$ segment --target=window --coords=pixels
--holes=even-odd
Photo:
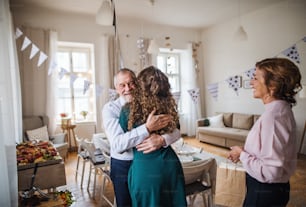
[[[58,67],[67,71],[62,79],[57,79],[57,108],[60,113],[65,113],[73,119],[71,120],[80,121],[95,121],[95,90],[93,90],[94,82],[94,74],[92,57],[93,51],[93,46],[89,44],[67,43],[59,43],[58,47],[57,56],[57,61]],[[85,80],[91,83],[90,87],[84,94],[84,82]],[[87,116],[83,116],[81,112],[87,112]]]
[[[180,57],[179,53],[159,53],[157,57],[157,67],[164,72],[167,76],[169,80],[171,88],[171,92],[180,92],[181,90],[180,71]],[[180,110],[180,102],[179,100],[178,107]]]

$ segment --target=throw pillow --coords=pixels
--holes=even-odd
[[[49,137],[47,129],[47,126],[43,126],[43,127],[32,130],[27,130],[26,132],[28,136],[29,140],[36,140],[49,141]]]
[[[215,128],[223,128],[225,127],[223,121],[223,114],[220,114],[215,116],[209,117],[208,116],[209,122],[210,125],[208,126]]]

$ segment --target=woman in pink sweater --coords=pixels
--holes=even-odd
[[[289,60],[284,58],[269,58],[256,63],[256,70],[255,75],[251,82],[253,90],[253,97],[261,99],[264,105],[265,111],[253,126],[247,137],[244,147],[236,146],[232,147],[228,157],[231,161],[236,162],[241,161],[246,171],[246,181],[247,191],[243,206],[248,207],[255,206],[260,207],[281,206],[285,207],[289,200],[290,188],[289,180],[296,168],[296,125],[293,113],[291,108],[297,103],[294,97],[301,88],[301,75],[297,66]]]

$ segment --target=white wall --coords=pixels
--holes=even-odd
[[[243,42],[233,40],[233,37],[238,27],[238,19],[233,19],[210,28],[202,32],[204,70],[203,77],[205,84],[202,88],[201,94],[205,99],[205,108],[208,115],[212,115],[216,112],[230,112],[253,113],[259,114],[263,112],[263,105],[261,101],[252,98],[252,90],[248,89],[241,89],[238,96],[228,86],[224,81],[229,77],[235,75],[242,75],[244,80],[248,78],[243,73],[254,66],[256,62],[262,59],[275,56],[281,53],[281,52],[297,42],[298,50],[300,54],[301,63],[299,67],[302,74],[302,82],[306,84],[306,43],[300,40],[306,36],[306,1],[302,0],[283,1],[282,2],[246,15],[241,17],[241,21],[248,35],[248,40]],[[301,139],[303,129],[306,118],[306,99],[300,99],[297,95],[297,105],[293,108],[298,127],[298,139]],[[204,90],[208,83],[219,82],[219,96],[218,101],[214,101],[211,97],[209,93]],[[304,143],[303,152],[306,153],[306,143]]]

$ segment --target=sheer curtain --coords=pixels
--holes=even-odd
[[[57,41],[57,32],[55,31],[49,31],[49,45],[50,43],[49,50],[49,64],[47,80],[46,97],[46,114],[49,118],[49,125],[48,127],[50,134],[54,134],[56,129],[56,115],[59,114],[57,110],[56,97],[57,97],[56,80],[58,73],[58,68],[56,64]]]
[[[12,22],[8,0],[0,1],[0,60],[1,64],[0,71],[1,74],[0,79],[0,161],[1,165],[0,178],[1,185],[0,192],[0,206],[14,207],[18,206],[17,168],[16,159],[16,142],[20,142],[22,137],[21,112],[21,106],[20,83],[17,58],[15,41]]]
[[[182,125],[185,125],[187,135],[190,136],[194,136],[196,132],[196,122],[199,117],[200,119],[201,111],[201,107],[200,98],[199,98],[197,103],[194,103],[191,98],[188,92],[188,90],[198,88],[199,83],[198,85],[197,81],[198,81],[193,59],[192,56],[192,43],[188,44],[187,49],[182,52],[181,55],[181,77],[185,77],[181,79],[182,84],[181,88],[182,86],[181,100],[185,100],[182,103],[182,114],[183,116],[181,121],[183,121]]]

